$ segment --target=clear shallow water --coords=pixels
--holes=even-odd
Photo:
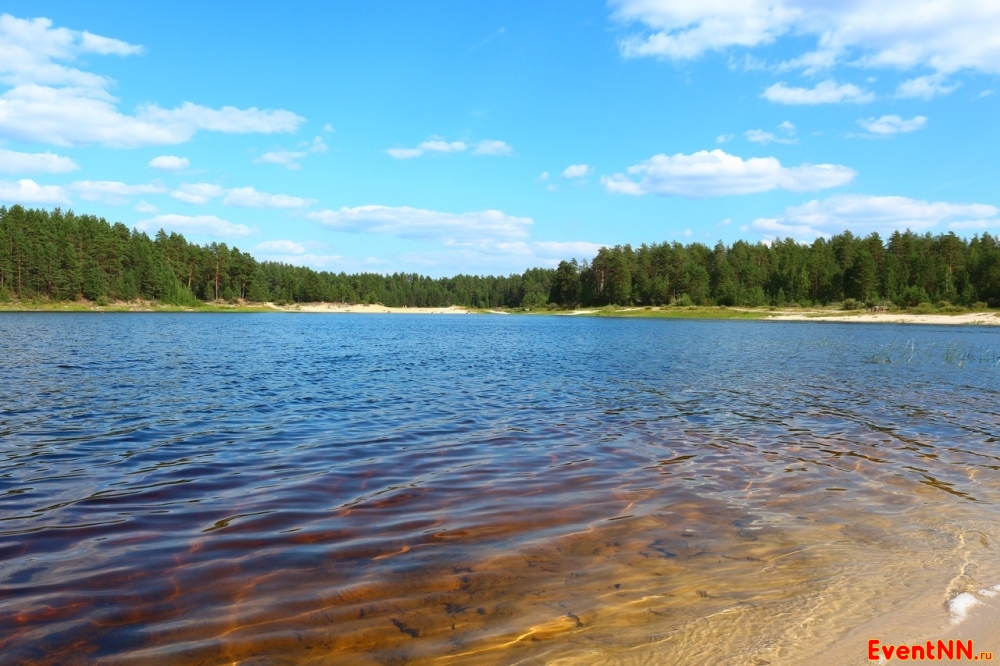
[[[993,329],[870,325],[469,316],[64,314],[0,314],[0,663],[359,663],[689,663],[710,657],[721,663],[794,663],[874,618],[899,615],[903,626],[937,626],[948,621],[947,602],[957,594],[1000,582],[1000,446],[1000,335]]]

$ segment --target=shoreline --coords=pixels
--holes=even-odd
[[[205,303],[194,306],[169,305],[148,301],[118,302],[103,306],[84,301],[74,302],[0,303],[0,312],[107,312],[273,313],[352,314],[510,315],[515,314],[542,316],[718,320],[733,319],[762,321],[879,324],[1000,326],[1000,311],[983,311],[954,313],[910,311],[871,312],[824,309],[774,309],[715,306],[688,306],[579,308],[570,310],[530,309],[483,309],[460,306],[418,307],[392,307],[379,304],[317,303],[302,303],[279,305],[272,302],[260,303]]]
[[[954,314],[892,313],[870,313],[834,315],[825,313],[816,314],[812,313],[784,313],[769,316],[764,319],[771,321],[802,321],[898,324],[949,325],[973,325],[996,326],[1000,325],[1000,314],[992,312],[974,312]]]

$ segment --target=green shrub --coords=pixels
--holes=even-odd
[[[909,286],[896,298],[896,303],[904,307],[915,307],[929,300],[925,291],[922,287],[914,286]]]
[[[848,298],[843,301],[841,309],[851,311],[860,309],[860,303],[856,299],[852,298]]]

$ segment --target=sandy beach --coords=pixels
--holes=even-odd
[[[929,640],[935,647],[940,639],[946,643],[950,640],[966,642],[972,639],[976,658],[982,650],[1000,655],[1000,604],[997,599],[979,594],[970,596],[977,602],[969,610],[965,619],[949,621],[945,603],[934,603],[937,613],[929,613],[927,600],[915,601],[915,605],[925,606],[915,613],[905,607],[872,619],[850,631],[825,648],[816,663],[842,664],[847,665],[873,663],[868,657],[867,650],[870,640],[877,639],[881,645],[925,645]],[[941,658],[935,660],[942,664],[968,663],[968,659],[956,660]],[[877,663],[889,663],[882,657]]]
[[[470,310],[466,308],[457,306],[441,307],[388,307],[378,304],[309,303],[286,306],[278,306],[273,303],[267,303],[266,306],[278,310],[292,312],[321,313],[355,313],[378,314],[470,314]]]
[[[965,313],[952,315],[948,314],[917,314],[885,312],[881,313],[852,313],[834,314],[817,312],[793,313],[786,312],[767,316],[765,319],[775,321],[813,321],[863,323],[890,323],[913,324],[952,325],[1000,325],[1000,317],[998,313],[988,312]]]

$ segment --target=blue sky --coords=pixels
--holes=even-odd
[[[862,235],[908,228],[965,235],[999,229],[1000,5],[994,2],[881,1],[820,3],[813,0],[737,1],[630,0],[538,3],[400,2],[331,3],[53,2],[5,2],[0,21],[0,201],[92,213],[152,232],[163,226],[197,242],[226,241],[259,257],[331,270],[414,271],[432,275],[513,272],[593,255],[599,245],[666,241],[769,240],[777,236],[805,241],[849,229]]]

